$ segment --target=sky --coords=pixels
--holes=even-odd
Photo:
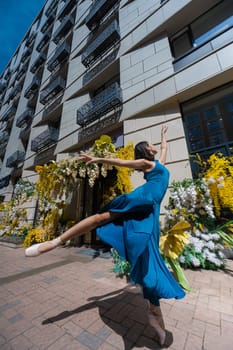
[[[46,0],[0,0],[0,75],[10,60],[11,56],[13,55],[24,36],[30,27],[35,18],[44,4],[45,4]]]

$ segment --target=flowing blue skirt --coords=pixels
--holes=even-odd
[[[130,265],[130,277],[132,283],[141,285],[143,292],[144,298],[149,300],[153,304],[158,305],[161,298],[167,299],[172,298],[180,299],[184,297],[185,293],[168,269],[161,256],[159,249],[159,243],[160,229],[159,225],[160,203],[150,199],[150,195],[145,195],[145,188],[142,186],[130,193],[121,195],[100,209],[99,213],[108,211],[112,212],[123,213],[118,219],[97,228],[97,234],[101,240],[116,249],[121,257],[129,261]]]

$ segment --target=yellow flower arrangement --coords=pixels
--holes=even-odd
[[[202,161],[199,155],[198,162],[205,170],[204,174],[202,174],[205,178],[209,186],[210,191],[212,199],[214,203],[216,216],[219,217],[221,216],[222,210],[226,209],[233,213],[233,156],[226,157],[219,153],[220,154],[213,154],[209,157],[207,161]]]
[[[44,233],[46,232],[42,229],[44,228],[35,228],[31,230],[30,230],[26,237],[24,241],[24,247],[26,248],[31,246],[32,244],[44,242],[46,240],[53,238],[48,235]]]
[[[170,228],[166,234],[161,236],[160,239],[160,249],[164,256],[165,256],[172,259],[177,259],[178,257],[182,252],[185,246],[189,241],[189,233],[185,230],[190,230],[191,226],[188,222],[184,221],[180,221]]]
[[[122,193],[127,193],[131,191],[132,190],[132,186],[130,178],[130,174],[132,173],[132,169],[127,168],[123,167],[116,167],[117,171],[117,182],[116,186],[119,192]],[[120,158],[121,159],[129,160],[134,158],[134,150],[133,145],[130,141],[124,148],[117,149],[116,157]]]

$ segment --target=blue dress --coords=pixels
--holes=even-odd
[[[159,249],[159,243],[160,229],[159,225],[160,205],[168,186],[169,178],[169,173],[168,169],[156,160],[155,166],[151,171],[144,173],[144,178],[146,183],[127,194],[120,195],[102,208],[98,212],[104,212],[106,211],[124,213],[120,218],[97,228],[97,234],[100,239],[116,249],[121,257],[129,261],[130,265],[130,277],[133,284],[138,284],[142,286],[144,298],[148,300],[155,305],[159,305],[159,299],[164,298],[174,298],[179,299],[184,297],[185,293],[169,271],[162,258]]]

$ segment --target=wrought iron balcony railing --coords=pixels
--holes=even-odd
[[[5,89],[7,85],[6,82],[1,82],[0,85],[0,93],[2,93]]]
[[[12,90],[8,96],[9,101],[10,100],[14,99],[17,95],[17,94],[21,92],[22,87],[21,84],[19,84],[15,86]]]
[[[77,111],[77,124],[83,127],[98,119],[104,115],[122,105],[122,93],[119,84],[115,82],[107,88],[94,97],[80,108]]]
[[[29,128],[31,127],[26,127],[28,128],[22,129],[21,130],[19,134],[19,138],[23,141],[25,141],[29,139],[31,129]]]
[[[48,62],[47,65],[47,69],[51,72],[56,69],[57,66],[67,58],[70,52],[70,44],[68,44],[65,40],[60,47],[56,50],[54,54]]]
[[[53,99],[52,103],[47,106],[46,107],[43,112],[42,119],[42,123],[40,124],[45,124],[48,119],[51,119],[55,117],[56,114],[56,117],[59,109],[60,108],[61,110],[61,103],[63,95],[62,93],[61,95],[59,95],[54,99]]]
[[[59,44],[58,43],[61,39],[65,37],[72,28],[74,24],[74,18],[70,15],[66,15],[68,16],[65,16],[60,25],[57,29],[54,34],[53,39],[52,39],[55,44]]]
[[[6,165],[8,167],[16,167],[19,163],[24,161],[25,156],[25,152],[17,150],[17,151],[13,153],[10,157],[7,158]]]
[[[1,189],[8,186],[11,178],[11,175],[8,175],[0,179],[0,189]]]
[[[9,133],[5,131],[1,131],[0,134],[0,144],[1,146],[6,144],[8,142],[9,138]]]
[[[106,55],[103,59],[102,58],[98,64],[97,64],[91,69],[87,71],[86,72],[83,77],[83,83],[84,85],[88,83],[90,81],[97,75],[107,67],[110,63],[114,62],[114,61],[116,58],[118,50],[115,50],[110,53],[111,54]]]
[[[24,64],[21,69],[20,69],[16,75],[16,80],[20,80],[25,74],[27,70],[27,68],[26,64]]]
[[[118,42],[120,38],[120,33],[119,26],[116,20],[114,20],[109,26],[105,28],[95,40],[89,45],[88,46],[84,52],[83,52],[81,60],[84,65],[87,66],[91,64],[93,62],[100,56],[108,49]]]
[[[25,60],[28,59],[26,58],[30,56],[32,52],[32,48],[30,47],[29,46],[23,54],[21,58],[21,62],[25,62]]]
[[[43,165],[47,163],[51,162],[51,160],[55,160],[55,156],[54,151],[55,153],[55,147],[51,146],[50,148],[43,150],[39,153],[35,155],[34,161],[34,165]]]
[[[33,73],[35,73],[40,66],[45,62],[46,58],[45,54],[43,53],[41,53],[35,61],[31,67],[30,70]]]
[[[97,0],[99,1],[95,1],[90,8],[90,11],[85,20],[85,22],[88,28],[91,30],[96,27],[99,23],[100,21],[115,4],[119,2],[119,0]]]
[[[41,52],[45,47],[46,46],[50,43],[49,42],[51,34],[51,29],[53,28],[49,27],[46,33],[45,32],[41,40],[37,46],[36,49],[39,52]]]
[[[11,75],[12,71],[9,67],[6,71],[4,78],[5,80],[9,80],[9,79]]]
[[[57,78],[46,86],[41,92],[40,98],[40,102],[43,104],[45,104],[50,101],[49,100],[53,98],[60,92],[65,89],[65,80],[61,77],[57,77]]]
[[[28,99],[29,98],[37,92],[40,85],[40,79],[35,76],[32,81],[31,83],[25,91],[24,96],[24,97]]]
[[[37,152],[44,148],[49,146],[57,142],[58,138],[58,129],[52,127],[48,127],[47,129],[31,141],[31,149],[33,152]]]
[[[54,12],[55,13],[56,8],[59,1],[60,0],[54,0],[51,4],[47,9],[45,12],[45,14],[48,18],[50,15],[50,14]]]
[[[27,107],[30,108],[35,109],[38,97],[38,90],[36,91],[31,95],[30,96],[27,102]]]
[[[33,118],[34,113],[33,109],[27,108],[29,109],[27,109],[18,117],[16,122],[16,126],[20,128],[27,126],[29,123],[30,122],[32,121],[32,116]]]
[[[36,32],[32,32],[26,41],[25,46],[27,47],[31,47],[34,42],[34,41],[36,37]]]
[[[72,10],[76,3],[76,0],[66,0],[64,5],[59,12],[57,17],[58,17],[59,20],[62,20],[66,15],[70,14]]]
[[[53,13],[51,13],[49,17],[47,19],[43,26],[41,28],[41,32],[43,33],[47,32],[46,31],[50,26],[50,24],[51,26],[53,22],[54,23],[55,18],[55,14]]]
[[[16,111],[16,108],[13,104],[3,115],[0,119],[0,121],[7,121],[15,115]]]
[[[5,145],[1,145],[0,150],[0,159],[2,160],[4,157],[6,152],[6,148],[7,144],[3,144]]]

